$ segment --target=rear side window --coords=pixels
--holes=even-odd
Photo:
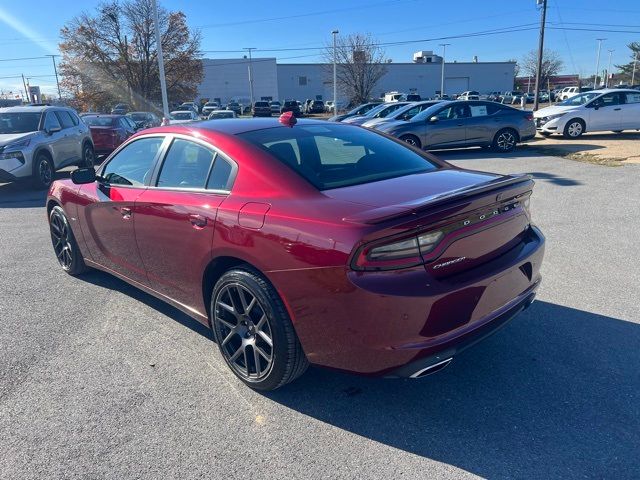
[[[102,173],[102,176],[106,183],[117,185],[143,186],[150,176],[156,156],[165,137],[149,137],[136,140],[128,144],[113,157],[106,166]]]
[[[206,188],[210,190],[217,190],[230,191],[232,186],[234,166],[226,159],[219,154],[217,154],[210,175]]]
[[[627,104],[640,103],[640,91],[636,93],[625,93],[625,103]]]
[[[215,154],[213,151],[197,143],[188,140],[178,139],[174,139],[166,156],[157,182],[157,187],[184,188],[192,188],[201,189],[205,188],[207,180]]]
[[[320,190],[343,187],[436,170],[439,166],[402,144],[365,129],[343,125],[300,125],[292,128],[278,127],[241,133],[238,136],[256,145],[290,167]]]

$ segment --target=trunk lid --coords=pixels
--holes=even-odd
[[[460,170],[439,170],[439,171],[323,192],[335,198],[371,206],[343,219],[347,222],[368,225],[370,229],[354,254],[352,265],[369,265],[365,269],[388,269],[393,264],[386,263],[376,266],[367,262],[366,257],[373,248],[416,237],[427,233],[442,232],[439,242],[432,248],[420,248],[420,259],[429,273],[438,278],[443,278],[480,265],[505,253],[522,241],[528,230],[530,222],[527,205],[534,184],[528,175],[506,176]]]

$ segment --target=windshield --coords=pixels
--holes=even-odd
[[[172,115],[174,119],[181,120],[191,120],[192,118],[190,112],[174,112]]]
[[[438,166],[419,154],[399,143],[369,130],[339,124],[337,125],[303,125],[292,128],[282,127],[257,130],[242,133],[237,136],[254,144],[287,165],[320,190],[350,186],[435,170]]]
[[[36,131],[39,129],[39,125],[41,113],[39,112],[5,112],[0,114],[0,134],[7,134],[26,133]]]
[[[381,104],[378,103],[371,103],[367,104],[363,104],[356,107],[347,113],[350,115],[362,115],[366,113],[373,108],[375,108],[379,105]]]
[[[601,93],[593,91],[591,92],[587,92],[575,95],[557,104],[559,105],[566,106],[579,106],[584,104],[590,101],[596,97]]]
[[[369,117],[373,117],[379,112],[383,110],[389,106],[388,104],[383,104],[376,106],[368,111],[363,116]]]
[[[82,119],[84,123],[90,126],[110,127],[114,125],[116,118],[114,117],[87,116],[86,116],[83,116]]]
[[[437,104],[436,104],[429,107],[424,110],[416,115],[410,120],[413,122],[419,122],[431,117],[443,106],[451,102],[442,102]]]

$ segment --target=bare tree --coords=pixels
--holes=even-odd
[[[548,83],[549,77],[556,75],[560,72],[563,66],[563,62],[557,52],[550,50],[544,50],[543,54],[540,78],[540,85],[543,89]],[[520,65],[520,70],[525,76],[535,77],[537,69],[537,50],[532,50],[526,54]]]
[[[62,28],[60,48],[63,56],[60,68],[63,77],[62,85],[66,93],[75,97],[81,107],[93,106],[100,108],[116,101],[128,101],[138,108],[147,109],[159,102],[161,97],[153,14],[151,0],[113,0],[99,5],[95,15],[84,12],[70,21]],[[187,25],[185,15],[181,12],[170,12],[160,6],[158,10],[168,94],[174,101],[193,100],[197,92],[197,88],[203,76],[203,69],[199,54],[200,36],[198,32],[191,32]]]
[[[370,35],[360,34],[352,34],[346,37],[342,36],[336,39],[337,79],[338,89],[342,95],[347,97],[352,105],[368,101],[377,84],[387,71],[385,64],[385,55],[381,48],[375,43]],[[332,69],[334,54],[333,45],[327,47],[324,57],[327,67],[327,73],[332,74]]]

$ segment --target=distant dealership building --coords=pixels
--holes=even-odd
[[[547,84],[541,86],[541,89],[551,89],[568,87],[573,86],[578,86],[580,80],[578,75],[557,75],[549,77]],[[535,77],[528,76],[530,77],[516,77],[515,84],[517,90],[527,92],[533,92],[535,89]]]
[[[253,77],[254,100],[267,99],[317,99],[332,100],[332,64],[314,63],[277,63],[275,58],[253,58],[250,63]],[[431,97],[440,93],[442,58],[429,51],[423,51],[414,53],[414,61],[409,63],[385,63],[386,73],[376,86],[373,96],[382,96],[385,92],[396,91],[407,93],[417,93],[424,97]],[[515,62],[475,62],[445,62],[445,94],[456,94],[468,90],[475,90],[481,93],[512,90],[514,82]],[[248,103],[250,94],[249,79],[249,60],[245,58],[239,59],[203,59],[204,77],[199,87],[200,98],[219,99],[225,103],[232,99]]]

